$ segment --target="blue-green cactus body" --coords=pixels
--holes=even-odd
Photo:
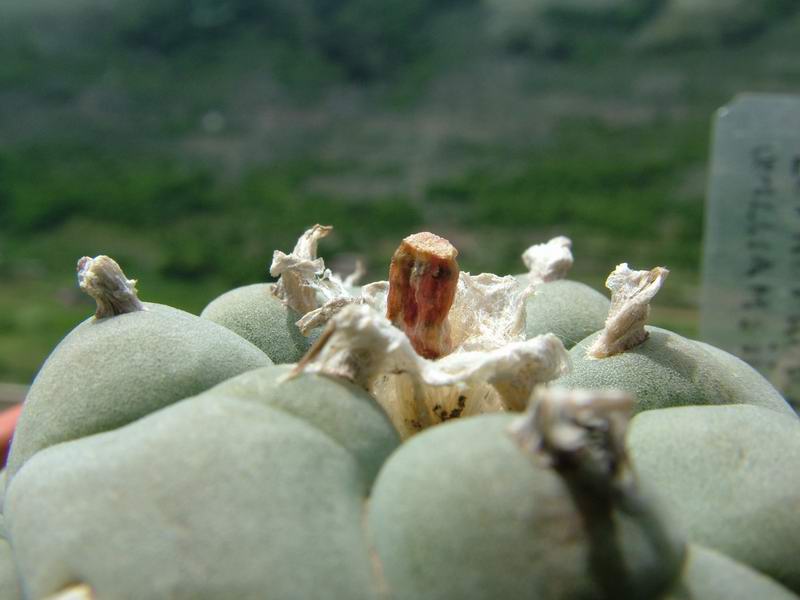
[[[756,405],[678,407],[644,412],[636,416],[631,424],[628,437],[629,451],[641,479],[658,490],[675,522],[685,531],[690,540],[721,552],[774,578],[796,592],[800,591],[800,487],[800,478],[794,476],[800,463],[800,422],[795,418]]]
[[[101,319],[91,318],[80,324],[62,340],[45,362],[30,389],[20,416],[9,456],[8,477],[12,479],[25,462],[38,451],[51,445],[119,427],[184,398],[197,394],[239,373],[271,364],[270,359],[256,347],[224,327],[172,307],[146,303],[146,309]]]
[[[718,349],[686,338],[664,329],[648,326],[649,337],[641,344],[622,353],[604,358],[592,358],[587,352],[600,333],[596,333],[583,340],[570,350],[571,371],[557,380],[556,384],[564,387],[596,389],[613,388],[625,390],[636,398],[636,411],[690,405],[747,404],[761,406],[790,416],[796,414],[774,387],[746,363]]]
[[[444,600],[513,599],[658,598],[679,571],[683,550],[682,541],[670,537],[656,514],[641,497],[633,495],[609,504],[585,491],[570,486],[563,477],[524,453],[506,433],[513,416],[495,413],[441,425],[411,438],[392,456],[376,482],[370,505],[369,522],[370,536],[382,564],[386,582],[396,600]]]
[[[266,353],[275,364],[296,363],[306,352],[315,336],[308,338],[302,335],[295,324],[300,316],[281,302],[272,292],[273,284],[254,284],[234,289],[225,293],[214,300],[202,311],[201,317],[224,326],[246,339]]]

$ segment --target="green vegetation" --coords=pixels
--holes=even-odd
[[[557,233],[572,236],[576,258],[574,277],[599,288],[615,263],[627,261],[639,269],[663,263],[674,271],[655,308],[656,322],[690,336],[696,331],[696,303],[710,114],[739,91],[793,91],[800,83],[800,18],[792,3],[765,0],[714,12],[706,1],[696,5],[708,13],[701,36],[686,24],[696,22],[675,2],[472,0],[372,2],[368,0],[142,0],[123,2],[33,0],[0,5],[0,360],[0,380],[29,381],[54,343],[92,309],[75,291],[73,264],[81,255],[112,254],[138,280],[143,298],[199,312],[213,297],[233,286],[266,280],[273,249],[291,249],[298,234],[315,222],[334,224],[336,233],[320,245],[324,257],[362,255],[368,260],[369,279],[381,279],[399,238],[425,228],[447,235],[459,247],[461,267],[474,272],[520,273],[522,249]]]

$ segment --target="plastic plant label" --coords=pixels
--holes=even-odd
[[[800,407],[800,96],[744,94],[719,110],[714,124],[712,157],[707,202],[701,309],[701,338],[736,355],[750,364],[776,385],[796,408]]]

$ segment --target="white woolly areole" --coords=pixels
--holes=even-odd
[[[558,236],[545,243],[530,246],[522,255],[522,259],[529,271],[528,275],[531,285],[563,279],[574,263],[571,249],[572,241],[564,236]]]
[[[634,271],[630,269],[626,263],[622,263],[607,277],[606,286],[611,292],[611,303],[604,329],[588,351],[589,357],[602,358],[623,352],[638,345],[647,339],[648,335],[645,326],[650,309],[650,302],[661,288],[669,272],[666,268],[656,267],[651,270]]]
[[[524,408],[535,385],[555,379],[566,371],[568,358],[562,343],[554,334],[547,334],[528,340],[515,341],[487,350],[462,350],[433,361],[422,357],[414,350],[406,334],[394,327],[389,320],[366,304],[352,304],[344,307],[332,318],[325,332],[297,367],[297,371],[306,371],[346,377],[372,392],[389,415],[402,437],[406,437],[425,427],[454,417],[482,412]]]

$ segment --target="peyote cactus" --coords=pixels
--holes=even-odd
[[[568,241],[560,237],[525,254],[531,271],[524,286],[517,278],[459,272],[455,247],[429,231],[405,237],[392,259],[387,280],[358,287],[326,270],[316,245],[331,229],[318,225],[306,231],[291,254],[275,251],[271,271],[280,281],[237,289],[213,301],[199,318],[168,307],[141,303],[117,265],[105,257],[81,260],[79,280],[98,299],[98,315],[81,324],[56,348],[32,386],[14,443],[8,473],[0,476],[0,597],[61,600],[249,598],[363,600],[715,600],[743,598],[787,600],[800,590],[797,482],[786,476],[800,459],[800,422],[775,389],[741,361],[715,348],[645,325],[649,302],[667,274],[665,269],[637,273],[620,266],[608,280],[613,294],[604,331],[597,307],[610,305],[602,295],[573,282],[555,280],[571,262]]]
[[[223,327],[169,306],[141,302],[136,294],[135,281],[127,279],[115,261],[105,256],[83,257],[78,264],[78,279],[81,288],[98,302],[96,313],[69,333],[54,350],[40,370],[28,393],[17,426],[8,460],[8,479],[12,479],[25,462],[38,451],[51,445],[120,427],[174,402],[200,392],[235,375],[271,363],[266,355],[247,341]]]

